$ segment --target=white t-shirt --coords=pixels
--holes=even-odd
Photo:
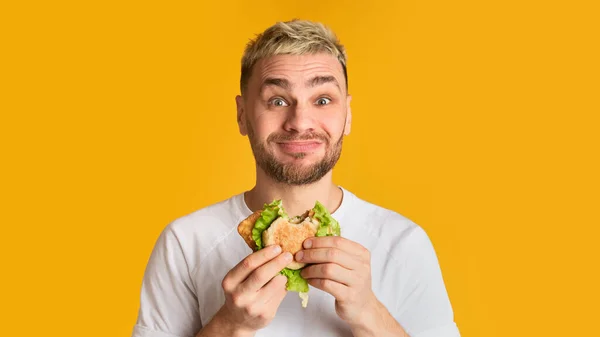
[[[251,213],[241,193],[233,197],[180,218],[168,225],[157,240],[146,268],[141,291],[141,305],[132,337],[193,337],[209,321],[225,302],[221,282],[226,273],[252,252],[237,232],[237,225]],[[364,201],[342,187],[343,199],[341,205],[332,215],[340,224],[342,236],[366,247],[371,253],[372,285],[374,293],[411,337],[460,337],[434,249],[427,235],[421,227],[397,213]],[[334,298],[325,292],[310,286],[308,307],[303,309],[297,292],[288,292],[270,325],[256,333],[256,337],[345,336],[352,336],[351,330],[335,313]]]

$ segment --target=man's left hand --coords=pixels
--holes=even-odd
[[[303,245],[305,249],[297,253],[295,257],[297,261],[313,265],[308,266],[302,270],[301,275],[313,286],[329,293],[336,298],[336,312],[340,318],[352,325],[359,323],[366,311],[377,310],[379,302],[372,290],[371,283],[371,269],[370,252],[364,247],[357,243],[341,237],[328,236],[326,237],[315,237],[305,240]]]

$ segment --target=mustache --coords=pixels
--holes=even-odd
[[[310,132],[301,135],[291,134],[273,133],[268,136],[267,141],[268,142],[298,141],[317,140],[328,143],[330,138],[323,134],[314,132]]]

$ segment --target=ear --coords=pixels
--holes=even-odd
[[[347,111],[346,122],[344,128],[344,135],[346,136],[350,134],[351,129],[352,115],[350,103],[351,103],[352,97],[353,96],[349,95],[347,97]]]
[[[242,136],[246,136],[247,134],[246,118],[245,111],[246,113],[245,104],[243,97],[239,95],[236,96],[237,117],[237,121],[239,129],[239,131]]]

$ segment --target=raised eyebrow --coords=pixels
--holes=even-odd
[[[289,81],[285,79],[279,78],[268,78],[263,81],[263,83],[261,87],[261,93],[265,88],[269,86],[275,86],[280,87],[288,91],[291,89],[291,85]]]
[[[306,82],[306,86],[310,88],[328,83],[332,83],[335,84],[341,91],[341,88],[337,80],[334,76],[316,76]]]

